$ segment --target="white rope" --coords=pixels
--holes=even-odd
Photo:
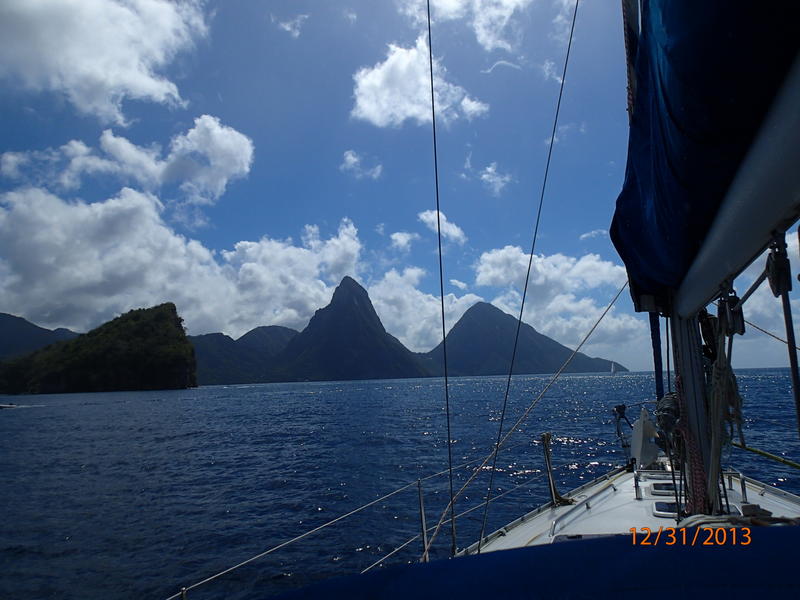
[[[735,427],[737,428],[741,444],[745,446],[742,428],[742,402],[735,376],[731,368],[731,359],[733,335],[727,336],[728,323],[723,314],[717,319],[717,356],[713,366],[711,389],[709,400],[709,425],[711,432],[711,446],[710,455],[712,459],[710,463],[707,485],[707,496],[714,510],[719,499],[719,476],[721,469],[721,454],[722,446],[725,441],[732,441]],[[727,338],[728,344],[728,351],[726,355],[725,344]]]
[[[549,389],[557,380],[589,338],[615,303],[628,284],[626,281],[579,344],[543,389],[508,432],[485,459],[480,466],[454,496],[454,500],[458,498],[494,456],[503,446],[508,439],[525,420],[533,409]],[[442,525],[446,514],[450,509],[450,503],[441,516],[424,552],[428,552]]]

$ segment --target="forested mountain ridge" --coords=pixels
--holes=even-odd
[[[132,310],[74,339],[54,343],[27,355],[0,363],[0,391],[7,393],[53,393],[167,389],[177,389],[196,386],[196,365],[194,349],[188,340],[174,304],[166,303],[150,308]]]

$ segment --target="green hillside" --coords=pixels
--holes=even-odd
[[[0,364],[0,392],[16,394],[23,393],[51,393],[167,389],[179,389],[196,386],[196,364],[193,346],[188,340],[174,304],[166,303],[152,308],[132,310],[77,338],[53,344],[27,355]]]

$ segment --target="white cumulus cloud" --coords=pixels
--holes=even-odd
[[[27,187],[0,195],[0,311],[17,314],[45,326],[64,326],[84,331],[129,309],[169,301],[175,302],[191,333],[222,331],[236,337],[258,325],[275,324],[301,329],[317,309],[328,303],[334,288],[344,275],[358,276],[361,247],[356,228],[350,220],[344,218],[335,234],[325,239],[314,226],[306,226],[301,244],[265,237],[255,241],[243,241],[217,255],[199,242],[175,233],[162,219],[163,206],[154,195],[126,188],[104,202],[88,203],[66,201],[45,190]]]
[[[421,124],[431,122],[429,64],[427,38],[421,34],[413,47],[405,48],[390,43],[386,60],[371,67],[360,68],[354,75],[354,92],[355,104],[351,112],[352,117],[366,121],[378,127],[398,127],[408,120]],[[463,88],[446,80],[446,70],[438,60],[434,60],[434,86],[437,117],[448,123],[462,118],[471,119],[486,114],[489,109],[488,105],[469,96]]]
[[[418,289],[425,274],[424,270],[417,267],[407,267],[401,272],[394,269],[389,271],[378,281],[370,286],[368,291],[377,312],[386,329],[395,336],[412,351],[426,352],[434,348],[441,340],[441,305],[439,297],[424,292]],[[445,298],[445,320],[447,329],[453,326],[466,310],[483,298],[473,294],[465,294],[461,297],[446,293]]]
[[[361,179],[366,178],[375,180],[381,177],[383,168],[380,163],[370,168],[364,167],[362,157],[353,150],[346,150],[343,155],[343,160],[339,167],[340,171],[351,174],[357,179]]]
[[[463,230],[453,222],[449,221],[444,213],[440,211],[439,216],[439,223],[441,230],[441,234],[444,239],[453,241],[458,244],[462,245],[466,242],[467,238]],[[433,210],[426,210],[418,214],[418,219],[432,231],[437,233],[437,211]]]
[[[0,155],[0,175],[10,179],[18,179],[22,177],[22,173],[20,169],[29,159],[27,153],[21,152],[6,152]]]
[[[524,320],[543,333],[568,346],[575,347],[589,330],[615,292],[627,279],[626,269],[594,254],[573,257],[558,253],[551,255],[535,255],[528,287]],[[483,252],[475,266],[477,285],[498,287],[504,290],[491,301],[500,308],[512,314],[518,314],[521,299],[519,290],[523,289],[529,255],[516,245]],[[601,354],[626,341],[641,345],[645,329],[641,319],[614,311],[608,315],[592,339],[594,350]],[[603,297],[603,301],[596,301],[592,294]]]
[[[176,85],[162,73],[178,53],[192,48],[197,40],[207,34],[207,28],[200,3],[195,1],[141,0],[130,1],[98,0],[76,2],[65,0],[5,0],[0,6],[0,78],[29,90],[61,93],[82,114],[94,114],[102,121],[125,125],[122,107],[124,100],[144,100],[175,106],[183,103]]]
[[[223,194],[230,179],[243,176],[249,172],[253,156],[253,143],[248,137],[232,128],[222,125],[217,118],[208,115],[204,115],[194,120],[194,127],[185,134],[173,138],[162,176],[163,182],[180,181],[180,186],[187,194],[192,202],[200,204],[210,203]]]
[[[624,267],[605,260],[596,254],[587,254],[577,258],[558,253],[551,255],[534,255],[529,286],[546,286],[558,290],[572,290],[593,288],[603,285],[621,286],[627,277]],[[529,255],[519,247],[509,245],[499,249],[495,249],[482,253],[476,265],[476,281],[477,285],[498,286],[512,286],[522,289],[529,259]]]
[[[499,196],[504,188],[511,182],[513,178],[510,174],[506,174],[500,173],[496,162],[492,162],[481,171],[480,175],[480,179],[489,191],[495,196]]]
[[[248,137],[232,128],[224,125],[214,116],[204,115],[194,120],[194,126],[187,132],[173,137],[165,157],[158,146],[141,147],[107,129],[103,132],[99,140],[100,152],[75,139],[58,148],[25,153],[9,152],[0,155],[1,174],[11,179],[21,180],[38,186],[64,190],[74,190],[80,188],[83,175],[111,174],[127,182],[135,183],[149,191],[155,191],[161,186],[175,184],[183,193],[183,202],[195,205],[207,205],[216,201],[224,192],[229,181],[247,175],[252,163],[254,150],[252,141]]]
[[[391,241],[391,246],[401,251],[406,251],[410,250],[411,242],[420,238],[419,234],[406,232],[395,232],[390,235]]]
[[[595,229],[588,232],[582,234],[578,237],[582,241],[589,239],[600,237],[608,237],[608,230],[604,229]]]
[[[512,51],[517,45],[521,36],[519,27],[515,20],[515,15],[521,13],[532,4],[534,0],[432,0],[431,4],[432,20],[443,22],[463,19],[467,19],[479,44],[487,51],[499,50]],[[399,4],[400,12],[409,17],[416,26],[422,26],[427,21],[425,0],[400,0]]]
[[[490,51],[500,49],[511,52],[516,45],[520,35],[518,29],[510,27],[514,13],[525,9],[531,4],[533,0],[474,0],[472,24],[477,40],[485,50]]]

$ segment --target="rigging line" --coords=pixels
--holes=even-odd
[[[366,573],[386,560],[394,555],[398,552],[417,540],[421,537],[421,534],[417,534],[409,539],[399,546],[395,548],[390,552],[382,557],[378,560],[371,564],[360,572],[361,576]]]
[[[743,445],[736,442],[731,442],[732,446],[757,454],[780,463],[792,467],[796,469],[800,469],[800,464],[796,462],[759,449]]]
[[[185,588],[187,592],[200,586],[210,582],[251,562],[289,545],[340,521],[412,487],[418,483],[416,479],[370,502],[337,517],[313,529],[280,544],[227,569]],[[449,470],[444,470],[421,478],[420,481],[425,481],[446,474]],[[454,469],[464,468],[481,460],[475,459],[456,466]],[[174,600],[180,597],[180,592],[167,598],[166,600]],[[475,510],[476,507],[456,516],[457,518]],[[522,442],[509,448],[513,448],[529,444],[526,442]],[[555,468],[562,468],[567,464]]]
[[[787,345],[789,345],[788,341],[768,331],[749,321],[745,319],[745,323],[750,326],[767,335]],[[795,348],[800,351],[800,346]]]
[[[420,538],[421,534],[416,535],[397,547],[377,561],[372,564],[359,573],[364,574],[412,543]],[[522,483],[496,496],[492,500],[493,502],[523,487],[527,486],[535,481],[544,477],[545,473],[540,473],[527,479]],[[484,506],[482,501],[481,503],[456,515],[456,518],[460,518]],[[567,464],[563,464],[553,469],[554,471],[567,466]],[[431,531],[435,527],[430,527],[425,531]]]
[[[789,345],[788,341],[748,320],[744,318],[744,322],[748,325],[782,343]],[[718,306],[717,301],[713,302],[714,306]],[[796,346],[795,347],[796,350],[800,351],[800,347]]]
[[[459,497],[488,463],[514,432],[525,420],[541,399],[557,380],[596,329],[615,303],[624,290],[628,287],[627,279],[588,332],[544,388],[509,430],[497,446],[461,487],[454,497]],[[426,551],[430,548],[438,533],[450,508],[448,505],[443,512],[437,524],[433,534],[429,539]]]
[[[426,481],[442,475],[446,474],[450,471],[447,469],[419,478],[420,481]],[[453,467],[454,471],[479,462],[484,459],[480,458],[477,458],[472,460],[462,463]],[[525,442],[521,442],[508,447],[508,450],[524,446],[531,447],[531,443],[526,441]],[[403,490],[408,486],[404,486]]]
[[[167,598],[166,600],[174,600],[181,597],[181,594],[201,586],[252,562],[315,533],[386,499],[417,484],[416,480],[359,507],[335,518],[289,540],[283,542],[267,550],[222,571],[184,588],[182,591]]]
[[[443,360],[445,401],[446,417],[450,504],[451,518],[451,556],[455,555],[457,546],[454,512],[452,453],[452,444],[448,376],[446,337],[445,312],[443,282],[443,268],[440,201],[435,106],[433,61],[431,23],[430,0],[427,0],[427,19],[429,59],[433,150],[434,166],[436,210],[439,272]]]
[[[571,28],[566,52],[550,141],[537,212],[531,247],[515,335],[503,403],[497,438],[497,444],[499,444],[502,433],[518,344],[534,253],[540,224],[543,205],[553,148],[556,136],[557,127],[570,53],[576,19],[579,0],[575,0],[575,6],[573,14]],[[494,472],[499,446],[496,446],[492,467],[479,540],[478,553],[480,553],[481,542],[484,536],[488,515],[489,501],[492,491]]]
[[[302,534],[240,563],[190,586],[186,586],[186,592],[194,589],[251,562],[300,540],[310,535],[391,497],[417,484],[416,479],[374,500]],[[443,470],[421,478],[420,481],[425,481],[446,474],[449,470]],[[462,468],[478,462],[480,458],[457,465],[454,469]],[[165,600],[173,600],[180,597],[180,593],[170,596]],[[528,444],[526,441],[510,447],[513,448]],[[459,517],[466,513],[455,516]],[[558,468],[565,466],[561,464]]]

